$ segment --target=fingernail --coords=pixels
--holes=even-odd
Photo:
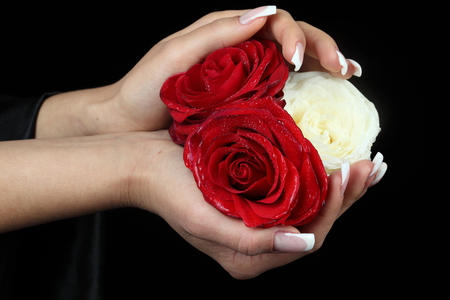
[[[258,18],[276,14],[276,6],[270,5],[272,6],[263,6],[249,11],[239,17],[239,21],[242,25],[246,25],[249,24]]]
[[[370,183],[370,187],[374,186],[375,185],[379,182],[380,182],[383,177],[384,176],[386,172],[388,167],[386,163],[383,162],[380,167],[379,171],[377,173],[375,178],[371,184]]]
[[[360,64],[353,60],[352,59],[348,59],[349,62],[355,67],[355,71],[353,75],[354,76],[361,77],[362,75],[362,68]]]
[[[276,232],[274,240],[274,252],[289,252],[293,253],[310,251],[314,246],[315,242],[315,238],[314,234],[310,233],[296,233],[280,232]]]
[[[377,174],[383,162],[384,157],[379,151],[375,156],[372,161],[374,164],[373,168],[371,172],[368,177],[369,179],[376,174]]]
[[[344,194],[349,180],[350,170],[350,166],[349,162],[346,162],[341,165],[341,188],[340,193],[342,198]]]
[[[303,61],[304,49],[304,45],[303,47],[302,43],[298,42],[296,45],[296,49],[291,61],[295,66],[294,72],[295,71],[299,71],[302,65]]]
[[[340,51],[336,50],[337,56],[338,54],[339,63],[341,66],[341,74],[344,75],[346,74],[348,69],[348,65],[347,61],[343,55]]]

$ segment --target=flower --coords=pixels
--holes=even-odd
[[[172,125],[169,131],[173,140],[179,144],[184,144],[187,135],[206,119],[212,112],[223,107],[254,98],[270,96],[280,99],[283,95],[282,90],[289,73],[288,68],[281,54],[277,49],[274,42],[267,40],[259,40],[251,39],[236,46],[223,48],[215,51],[208,56],[204,62],[195,65],[186,72],[174,75],[163,84],[160,94],[162,101],[166,104],[173,119]],[[279,103],[284,106],[284,101]]]
[[[241,103],[233,107],[216,110],[199,126],[189,136],[184,147],[184,161],[193,174],[199,188],[202,192],[206,201],[228,216],[242,218],[247,227],[269,227],[277,225],[290,225],[299,226],[313,220],[324,203],[328,187],[328,178],[318,153],[309,141],[303,137],[302,133],[289,114],[274,101],[273,97],[264,97]]]
[[[284,89],[284,97],[286,101],[285,109],[290,113],[306,138],[310,140],[319,153],[322,159],[328,174],[340,168],[341,164],[346,161],[352,163],[364,159],[369,159],[371,154],[371,147],[380,130],[378,114],[374,104],[367,99],[361,92],[347,80],[337,78],[327,73],[316,72],[295,73],[291,72]]]

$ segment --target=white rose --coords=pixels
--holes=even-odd
[[[327,73],[319,72],[311,72],[299,73],[291,72],[284,89],[286,108],[302,131],[305,137],[311,141],[318,151],[324,163],[325,168],[328,174],[340,168],[342,163],[348,161],[350,164],[363,159],[370,159],[371,148],[380,130],[378,113],[373,103],[368,100],[359,90],[348,81],[334,77]]]

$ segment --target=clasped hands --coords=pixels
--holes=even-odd
[[[271,6],[265,6],[253,10],[215,12],[205,16],[186,28],[169,36],[154,46],[129,73],[116,83],[104,87],[60,94],[51,97],[44,102],[37,121],[35,147],[48,154],[50,164],[61,155],[61,161],[68,164],[65,171],[71,173],[70,178],[59,184],[62,189],[52,203],[58,206],[57,213],[41,203],[29,202],[39,208],[40,217],[29,217],[30,209],[23,213],[23,223],[12,223],[6,230],[117,207],[130,206],[142,208],[159,215],[189,243],[214,259],[235,278],[243,279],[255,277],[268,270],[291,262],[320,248],[334,221],[365,193],[368,188],[379,180],[374,163],[368,160],[355,163],[347,172],[337,171],[330,175],[328,196],[324,207],[314,221],[302,227],[278,226],[267,229],[245,227],[243,221],[225,216],[204,201],[189,169],[184,166],[181,147],[172,142],[167,132],[171,119],[159,97],[159,91],[164,81],[174,74],[185,71],[216,49],[235,45],[255,36],[274,40],[280,45],[284,57],[293,69],[303,71],[314,70],[325,71],[343,79],[362,74],[361,67],[354,61],[345,59],[332,38],[322,31],[306,23],[294,21],[289,13]],[[85,181],[92,184],[82,193],[69,184],[82,188]]]

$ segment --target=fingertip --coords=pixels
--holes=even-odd
[[[348,68],[348,63],[346,59],[342,53],[338,50],[336,50],[336,55],[337,53],[338,60],[340,67],[340,71],[341,75],[345,76],[347,74]]]
[[[350,59],[347,59],[349,63],[353,66],[354,70],[353,72],[353,76],[360,77],[362,76],[362,69],[361,65],[354,60]]]
[[[302,43],[301,42],[297,42],[296,44],[294,53],[290,61],[294,66],[295,67],[294,70],[295,72],[299,71],[303,63],[304,55],[304,47]]]
[[[333,72],[332,74],[337,77],[343,78],[344,79],[348,79],[352,77],[352,76],[361,77],[362,75],[362,68],[360,64],[354,60],[345,58],[345,56],[338,50],[336,50],[337,58],[339,63],[340,69],[338,72]]]

